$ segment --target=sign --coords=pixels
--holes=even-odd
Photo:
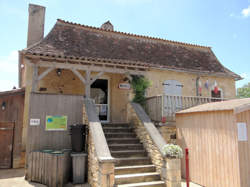
[[[247,130],[246,123],[244,123],[240,122],[242,123],[237,123],[238,131],[238,141],[247,141]]]
[[[119,83],[119,87],[118,85],[119,89],[123,89],[128,90],[130,89],[130,84],[128,83]]]
[[[46,125],[45,130],[67,130],[67,116],[46,116]]]
[[[30,126],[36,126],[40,125],[40,119],[30,119]]]

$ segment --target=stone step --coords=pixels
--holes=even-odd
[[[156,171],[156,167],[154,165],[150,164],[151,165],[143,165],[127,166],[123,166],[115,167],[115,175],[130,174],[137,173],[150,172],[154,172]]]
[[[133,129],[128,127],[103,127],[104,134],[105,133],[128,133],[133,132]]]
[[[143,144],[139,143],[135,144],[110,144],[108,145],[111,152],[112,151],[118,151],[133,150],[144,150]]]
[[[117,160],[115,164],[115,166],[130,166],[141,165],[145,165],[152,164],[151,159],[148,157],[132,157],[130,158],[117,158]]]
[[[152,181],[150,182],[143,182],[139,183],[123,184],[117,185],[117,187],[145,187],[143,186],[148,187],[166,187],[165,183],[163,182],[165,181]]]
[[[118,124],[112,123],[111,124],[109,123],[107,124],[102,124],[103,127],[131,127],[131,125],[127,123],[116,123]]]
[[[122,150],[120,151],[111,151],[111,155],[116,158],[133,157],[143,157],[147,156],[147,152],[144,150]]]
[[[149,182],[161,180],[160,175],[159,173],[155,172],[150,172],[148,173],[141,173],[129,174],[119,175],[115,175],[115,184],[119,185],[120,184],[127,184],[143,182]]]
[[[140,143],[140,140],[137,138],[107,138],[108,145],[109,144],[115,144],[113,143],[118,144],[129,144]]]
[[[107,139],[112,138],[136,138],[137,137],[135,133],[133,132],[129,133],[105,133],[105,136]]]

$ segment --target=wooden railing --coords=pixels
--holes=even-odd
[[[158,95],[160,96],[155,96],[147,98],[146,101],[145,109],[148,115],[150,116],[151,120],[158,122],[162,120],[163,117],[165,117],[167,121],[175,121],[175,113],[181,110],[183,110],[195,106],[206,103],[215,102],[224,100],[226,99],[218,98],[205,97],[193,96],[184,96],[164,95]]]

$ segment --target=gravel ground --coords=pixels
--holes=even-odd
[[[29,182],[24,179],[25,171],[24,169],[0,169],[0,187],[46,187],[46,185],[39,184],[37,183]],[[82,185],[76,185],[68,184],[64,187],[88,187],[90,186],[86,184]]]

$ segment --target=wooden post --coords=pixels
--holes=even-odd
[[[90,97],[90,93],[91,79],[90,81],[91,72],[92,71],[88,70],[86,72],[86,79],[85,90],[85,94],[86,98],[90,98],[91,96]]]
[[[38,66],[37,65],[33,65],[33,70],[32,85],[32,92],[38,91],[37,90],[38,76]]]

